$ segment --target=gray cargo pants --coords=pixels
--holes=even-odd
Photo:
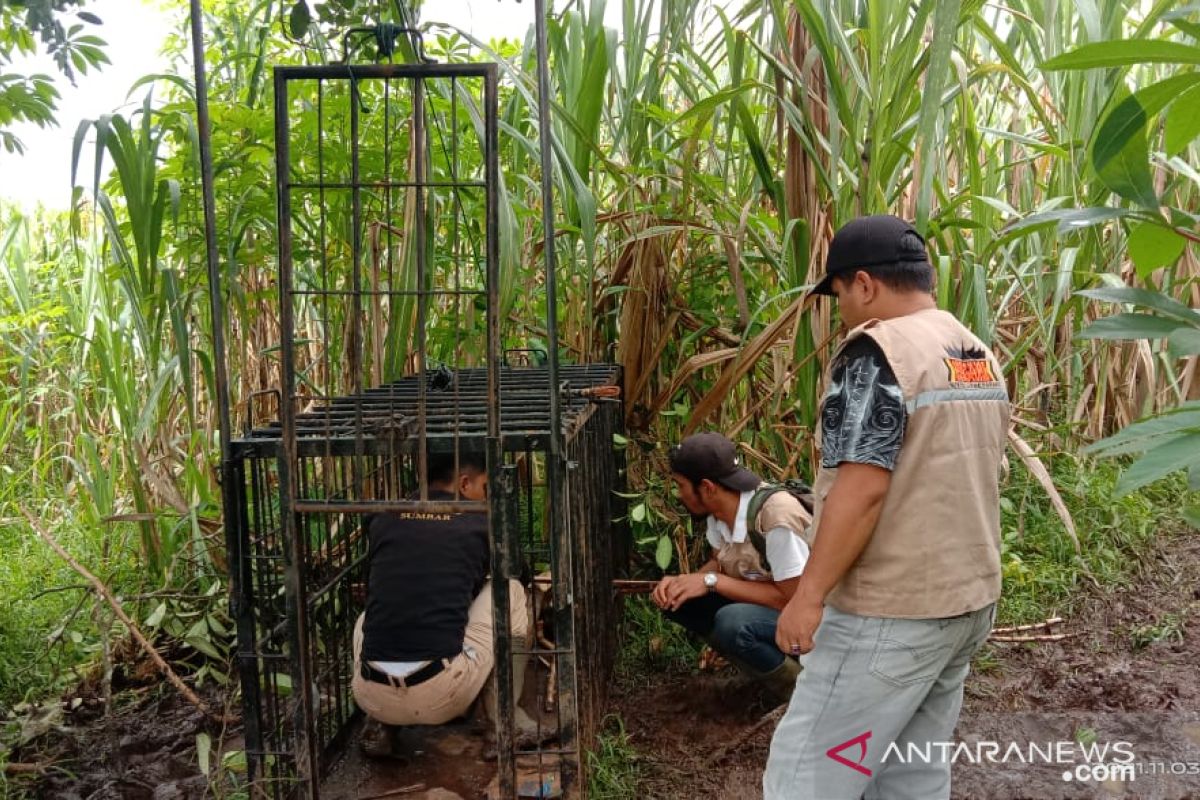
[[[800,659],[804,667],[787,710],[775,732],[763,781],[765,800],[935,800],[950,796],[950,762],[937,755],[939,749],[926,744],[950,741],[961,709],[964,683],[972,657],[987,638],[994,619],[995,605],[952,618],[915,620],[866,617],[843,613],[827,606],[814,640],[814,650]],[[909,742],[935,754],[930,763],[909,757]]]

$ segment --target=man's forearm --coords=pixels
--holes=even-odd
[[[715,588],[716,593],[731,601],[756,604],[776,609],[782,609],[789,599],[777,586],[773,581],[749,581],[721,573]]]
[[[887,491],[864,493],[855,485],[838,477],[826,498],[811,557],[800,580],[797,595],[809,602],[823,603],[825,599],[865,549],[877,525]]]

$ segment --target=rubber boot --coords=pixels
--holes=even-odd
[[[760,679],[771,694],[781,703],[789,702],[793,693],[796,681],[802,669],[798,661],[790,657],[785,657],[783,661],[779,666],[767,673],[759,673]]]
[[[359,743],[360,750],[366,756],[374,759],[403,758],[396,745],[395,729],[367,716],[360,736]]]

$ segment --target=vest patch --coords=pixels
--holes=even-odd
[[[991,363],[985,359],[972,359],[946,358],[942,359],[949,369],[949,382],[954,383],[979,384],[994,384],[998,382],[994,374]]]

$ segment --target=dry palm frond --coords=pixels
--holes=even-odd
[[[1072,516],[1056,487],[1049,472],[1029,444],[1014,431],[1010,430],[1008,436],[1011,445],[1026,468],[1047,494],[1073,543],[1076,553],[1081,553],[1081,546]]]

